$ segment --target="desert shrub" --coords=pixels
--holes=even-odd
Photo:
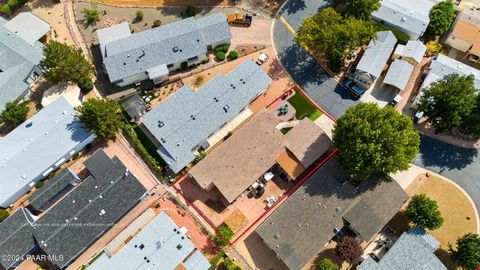
[[[222,51],[218,51],[220,52],[216,52],[216,54],[215,54],[217,59],[221,61],[225,60],[225,53]]]
[[[161,26],[162,23],[161,20],[155,20],[153,23],[152,28],[155,28]]]
[[[137,12],[136,10],[136,14],[135,21],[139,22],[143,20],[144,16],[144,14],[142,10],[138,10]]]
[[[237,59],[238,57],[238,52],[234,50],[232,52],[231,50],[228,56],[231,60]]]

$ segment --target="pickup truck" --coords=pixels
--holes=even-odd
[[[252,22],[252,16],[246,15],[248,14],[237,13],[235,14],[230,14],[228,17],[228,23],[232,25],[237,25],[250,26]]]

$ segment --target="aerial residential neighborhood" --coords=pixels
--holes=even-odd
[[[480,34],[480,0],[43,0],[0,0],[0,270],[41,270],[401,270],[480,270]]]

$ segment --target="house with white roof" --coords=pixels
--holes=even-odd
[[[429,17],[430,9],[437,3],[443,0],[401,0],[403,1],[395,0],[380,0],[381,7],[372,13],[372,19],[393,27],[409,35],[412,40],[415,40],[424,34],[430,21]]]
[[[132,34],[128,22],[101,29],[97,31],[102,55],[104,68],[108,75],[110,82],[120,86],[125,86],[145,80],[152,80],[156,85],[168,79],[169,72],[180,69],[182,65],[193,66],[208,60],[206,53],[219,45],[229,44],[232,36],[225,17],[224,13],[218,13],[197,19],[191,17],[168,24],[163,26]]]
[[[0,139],[0,187],[0,207],[6,208],[31,189],[37,183],[59,167],[95,139],[95,135],[85,130],[80,121],[76,116],[74,108],[63,96],[58,99],[13,130],[6,136]]]
[[[194,160],[196,152],[202,149],[208,149],[210,145],[209,138],[215,137],[217,132],[231,123],[230,131],[240,124],[246,118],[253,114],[247,106],[271,84],[272,80],[253,60],[246,60],[226,75],[218,75],[198,90],[194,91],[185,85],[140,118],[144,128],[158,148],[157,152],[168,165],[168,167],[176,173],[180,172],[184,167]],[[236,117],[242,115],[246,116],[241,119]]]
[[[426,47],[421,41],[415,40],[409,40],[406,45],[398,44],[393,54],[393,58],[400,58],[404,61],[409,63],[414,66],[420,64],[423,58],[426,51]]]
[[[391,31],[379,31],[376,38],[370,41],[367,48],[361,58],[354,72],[349,76],[352,76],[355,83],[365,89],[369,89],[380,76],[395,47],[397,40]]]
[[[428,73],[420,88],[420,91],[412,105],[415,108],[424,92],[433,82],[441,80],[446,75],[455,73],[464,76],[469,75],[473,75],[474,79],[474,85],[476,89],[480,89],[480,70],[467,65],[445,55],[439,54],[436,59],[431,62],[429,67],[427,70]]]
[[[17,100],[29,95],[31,92],[31,85],[40,77],[43,72],[39,65],[40,62],[43,57],[43,43],[41,42],[50,31],[50,25],[45,21],[30,12],[18,13],[20,14],[8,21],[0,16],[0,112],[3,110],[6,103]]]

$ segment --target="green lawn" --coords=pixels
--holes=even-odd
[[[322,112],[315,107],[300,91],[294,88],[295,92],[293,96],[288,99],[288,102],[295,108],[296,112],[296,117],[299,121],[300,120],[304,118],[307,117],[311,120],[314,121],[319,118],[322,114]]]

